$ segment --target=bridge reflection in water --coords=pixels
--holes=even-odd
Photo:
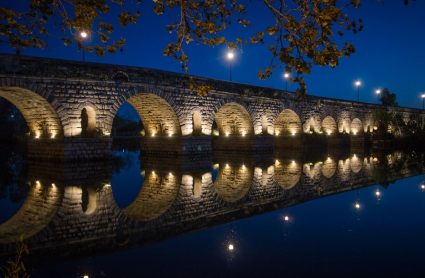
[[[421,174],[425,172],[423,155],[398,153],[366,155],[353,153],[344,155],[320,154],[316,156],[293,152],[267,154],[216,152],[213,157],[192,160],[188,157],[178,158],[160,158],[142,157],[140,162],[144,183],[136,186],[142,188],[126,208],[119,208],[114,198],[114,191],[120,191],[120,184],[111,184],[114,168],[109,162],[95,162],[52,164],[41,162],[32,162],[29,166],[30,189],[24,203],[17,213],[6,222],[0,225],[0,249],[2,258],[13,254],[15,239],[23,233],[31,251],[30,260],[35,265],[84,257],[99,254],[104,254],[161,241],[271,211],[280,209],[325,196],[378,184],[383,184],[407,177]]]

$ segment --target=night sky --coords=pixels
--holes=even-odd
[[[400,106],[422,108],[421,93],[425,92],[425,17],[425,1],[411,1],[406,7],[403,0],[388,0],[384,3],[364,0],[360,9],[350,9],[348,13],[352,19],[362,18],[364,29],[356,35],[349,32],[342,38],[337,35],[336,40],[351,41],[358,50],[353,56],[340,60],[339,66],[333,69],[329,67],[313,68],[311,75],[305,77],[309,94],[318,96],[351,100],[357,100],[357,90],[354,84],[357,79],[362,82],[360,89],[360,101],[377,103],[376,90],[386,88],[397,95],[397,101]],[[124,37],[127,41],[124,51],[98,58],[94,53],[86,53],[86,61],[144,67],[181,73],[181,64],[168,57],[163,56],[163,50],[167,43],[173,41],[174,37],[165,30],[164,25],[171,23],[170,15],[157,16],[152,12],[153,2],[148,0],[140,8],[142,15],[136,25],[127,27],[126,29],[116,28],[116,35]],[[270,79],[258,80],[258,71],[269,65],[270,56],[267,45],[256,44],[244,47],[242,52],[238,51],[233,62],[232,73],[234,82],[244,83],[285,90],[285,81],[283,77],[283,69],[278,69]],[[225,80],[229,80],[229,62],[226,57],[227,46],[212,48],[191,44],[185,47],[190,60],[188,64],[191,75]],[[52,38],[48,38],[49,48],[42,50],[31,48],[23,51],[21,55],[38,56],[74,60],[82,60],[82,52],[78,52],[76,46],[66,46]],[[265,9],[261,3],[254,1],[250,8],[251,12],[249,16],[253,23],[250,28],[243,28],[235,23],[224,33],[231,40],[238,36],[248,37],[257,31],[256,26],[265,24]],[[13,53],[14,49],[4,44],[0,44],[0,53]],[[97,40],[93,37],[85,43],[92,44]],[[295,92],[296,83],[287,88]],[[8,6],[14,3],[1,4]]]

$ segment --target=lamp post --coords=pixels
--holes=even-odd
[[[229,58],[230,77],[230,81],[232,81],[232,61],[234,57],[234,56],[233,52],[229,52],[227,55],[228,60]]]
[[[381,92],[382,91],[378,89],[376,90],[378,103],[379,105],[379,96]]]
[[[286,81],[286,90],[287,92],[288,83],[289,73],[284,73],[284,77]]]
[[[425,109],[425,94],[422,94],[421,96],[423,100],[423,109]]]
[[[82,39],[82,42],[87,36],[87,32],[83,31],[82,31],[80,35],[81,35]],[[82,44],[83,46],[83,63],[85,60],[85,53],[84,44]]]
[[[358,100],[357,100],[359,103],[359,87],[361,84],[361,82],[360,81],[356,81],[355,85],[357,86],[357,92]]]

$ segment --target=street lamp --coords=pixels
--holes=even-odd
[[[87,32],[83,31],[80,33],[80,36],[84,39],[88,36]],[[84,44],[82,44],[83,46],[83,63],[85,60],[85,53]]]
[[[378,89],[376,90],[378,103],[379,105],[379,96],[381,92],[382,91]]]
[[[286,81],[286,90],[287,92],[288,83],[289,73],[284,73],[284,77]]]
[[[422,94],[421,96],[423,100],[423,109],[425,109],[425,101],[424,103],[425,99],[425,94]]]
[[[359,103],[359,87],[361,84],[361,82],[360,81],[356,81],[355,86],[356,84],[357,88],[358,101]]]
[[[227,57],[229,59],[230,71],[230,81],[232,81],[232,61],[234,57],[234,56],[233,52],[228,52]]]

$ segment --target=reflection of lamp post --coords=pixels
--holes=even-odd
[[[286,81],[286,90],[287,92],[288,83],[289,73],[284,73],[284,77]]]
[[[234,56],[233,52],[229,52],[227,55],[228,59],[229,59],[230,71],[230,81],[232,81],[232,61],[234,57]]]
[[[359,188],[357,191],[357,199],[355,205],[355,207],[358,211],[360,209],[359,196]]]
[[[425,94],[422,94],[421,96],[423,100],[423,109],[425,109]]]
[[[381,92],[382,91],[378,89],[376,90],[378,103],[379,105],[379,97]]]
[[[87,32],[83,31],[82,30],[81,34],[80,34],[83,39],[84,40],[87,36]],[[83,46],[83,63],[85,60],[85,53],[84,44],[82,44]]]
[[[361,84],[361,82],[360,81],[356,81],[355,85],[357,86],[357,91],[358,101],[359,103],[359,87]]]

